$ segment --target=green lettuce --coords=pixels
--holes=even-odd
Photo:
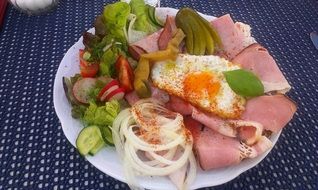
[[[106,126],[111,126],[113,122],[120,110],[120,105],[118,101],[114,100],[110,102],[106,102],[104,106],[98,106],[94,103],[92,102],[91,101],[89,106],[86,110],[84,114],[83,120],[84,124],[88,126],[92,125],[96,125],[101,127]]]
[[[106,84],[107,83],[102,80],[97,79],[96,83],[95,83],[94,87],[91,88],[88,93],[89,97],[89,101],[92,102],[96,102],[97,98],[97,97],[99,93]]]
[[[73,105],[71,110],[71,114],[73,118],[78,119],[84,118],[83,117],[87,108],[86,106],[82,105]]]
[[[108,35],[112,36],[115,41],[123,43],[127,43],[125,35],[126,26],[130,12],[130,5],[124,2],[117,2],[115,3],[106,5],[104,8],[103,15],[104,20],[106,29],[107,31],[107,35]]]
[[[144,1],[145,0],[132,0],[130,1],[131,13],[136,15],[137,17],[137,18],[134,24],[134,29],[138,31],[142,31],[148,33],[152,33],[158,30],[158,28],[157,27],[153,25],[148,16],[148,9]]]
[[[100,62],[100,66],[99,75],[102,76],[112,76],[115,72],[114,65],[116,61],[118,53],[119,52],[115,51],[111,48],[109,48],[109,49],[105,51],[102,57]]]
[[[118,101],[114,100],[110,102],[106,102],[104,106],[99,106],[94,103],[95,102],[90,102],[90,104],[88,108],[87,108],[85,112],[82,120],[85,125],[88,126],[95,125],[99,127],[104,141],[106,143],[112,145],[113,143],[111,128],[112,125],[114,120],[117,116],[120,111],[120,104]]]

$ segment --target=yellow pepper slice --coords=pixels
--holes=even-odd
[[[149,77],[150,71],[150,62],[154,62],[168,60],[174,60],[177,58],[179,51],[179,46],[182,41],[185,37],[185,35],[181,29],[177,29],[177,31],[173,38],[169,41],[168,45],[166,50],[159,51],[145,54],[142,54],[135,71],[134,88],[137,94],[140,98],[147,98],[151,96],[151,91],[147,83]]]

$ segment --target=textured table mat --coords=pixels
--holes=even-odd
[[[7,10],[3,27],[0,34],[0,189],[126,189],[126,185],[106,175],[98,170],[77,153],[76,149],[65,138],[53,106],[53,83],[56,71],[62,58],[69,47],[77,41],[83,31],[90,28],[95,16],[101,12],[105,1],[60,0],[58,8],[46,15],[30,17],[18,12],[10,6]],[[255,38],[268,49],[277,61],[280,67],[293,88],[288,95],[297,102],[299,108],[293,120],[284,130],[277,144],[269,155],[258,165],[254,168],[249,170],[230,182],[210,189],[318,189],[318,128],[317,124],[318,118],[318,52],[311,43],[309,33],[318,29],[318,2],[313,0],[185,0],[181,1],[163,0],[160,5],[178,8],[186,6],[192,7],[204,13],[217,16],[228,13],[236,20],[250,24]]]

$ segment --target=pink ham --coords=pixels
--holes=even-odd
[[[239,152],[240,143],[236,140],[232,138],[224,136],[206,127],[202,132],[200,128],[202,125],[194,120],[190,118],[185,118],[185,125],[191,132],[194,138],[194,149],[201,167],[202,169],[206,170],[223,167],[235,164],[237,164],[241,161],[240,156],[240,150]]]
[[[144,49],[138,46],[134,45],[129,45],[128,50],[129,53],[132,57],[134,59],[138,61],[139,61],[141,55],[145,53],[147,53]]]
[[[246,25],[236,25],[228,13],[225,15],[220,17],[216,19],[211,21],[212,26],[215,28],[219,35],[221,39],[223,47],[223,50],[224,51],[220,52],[221,56],[225,58],[230,60],[236,56],[239,52],[243,50],[246,46],[250,45],[249,41],[254,41],[254,39],[250,36],[246,36],[246,31],[244,31],[244,26]]]
[[[267,138],[268,137],[262,136],[256,144],[252,146],[253,150],[255,150],[256,154],[256,155],[260,155],[271,148],[273,146],[272,142]]]
[[[226,135],[224,136],[235,137],[236,135],[236,129],[230,125],[229,124],[227,121],[219,117],[209,113],[194,108],[192,114],[192,118],[198,121],[208,127],[221,134]]]
[[[155,87],[151,85],[151,90],[152,94],[151,97],[163,103],[167,103],[169,101],[169,97],[168,93]],[[140,100],[140,99],[135,91],[133,91],[125,95],[125,98],[130,105],[134,105],[136,102]]]
[[[162,31],[158,40],[158,44],[159,50],[164,50],[166,49],[169,42],[172,39],[175,32],[177,28],[176,26],[174,17],[168,16],[167,16],[163,31]]]
[[[194,150],[197,156],[200,165],[203,170],[207,170],[225,167],[228,166],[235,165],[241,162],[242,159],[247,158],[253,158],[257,156],[262,154],[270,148],[271,148],[272,144],[270,140],[263,136],[260,139],[255,145],[249,146],[239,141],[235,138],[225,136],[206,127],[202,131],[202,124],[189,117],[184,119],[185,125],[191,132],[193,136],[194,142]]]
[[[158,44],[158,40],[162,31],[162,29],[158,31],[138,41],[133,43],[132,45],[135,45],[143,48],[146,52],[151,53],[149,52],[154,52],[159,50]]]
[[[297,109],[296,104],[284,95],[273,95],[271,96],[262,96],[251,99],[247,101],[246,109],[242,116],[243,120],[255,121],[263,125],[264,129],[269,130],[276,133],[284,127],[292,118]]]
[[[234,63],[240,64],[243,68],[251,71],[259,77],[263,84],[266,92],[275,91],[279,91],[285,93],[291,88],[284,76],[277,65],[273,58],[265,48],[258,44],[253,44],[246,48],[231,61]]]
[[[193,106],[189,103],[176,96],[171,95],[170,97],[170,101],[166,104],[171,110],[179,113],[183,115],[191,115],[193,110]]]

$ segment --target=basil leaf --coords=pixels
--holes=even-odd
[[[252,97],[259,96],[264,94],[264,86],[256,75],[249,71],[243,70],[244,69],[240,69],[236,70],[223,72],[227,82],[232,90],[237,94],[246,97]]]

